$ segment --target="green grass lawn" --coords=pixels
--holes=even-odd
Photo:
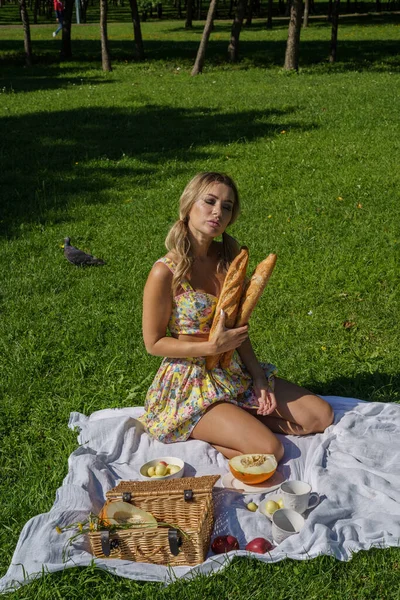
[[[178,22],[145,23],[143,29],[147,60],[139,65],[131,61],[132,37],[130,24],[112,24],[109,29],[115,70],[105,75],[101,70],[98,26],[73,27],[74,61],[58,63],[59,39],[51,39],[52,25],[32,28],[33,47],[38,63],[31,69],[23,68],[21,29],[0,28],[0,190],[0,389],[0,495],[2,503],[0,574],[5,573],[25,521],[50,509],[67,470],[67,457],[77,446],[76,435],[67,428],[69,413],[141,404],[160,359],[146,355],[141,335],[141,295],[151,263],[164,253],[163,240],[176,215],[179,196],[186,182],[199,170],[225,170],[237,180],[244,210],[231,232],[250,249],[251,268],[273,250],[279,255],[276,271],[252,319],[251,334],[259,358],[277,363],[280,375],[319,392],[387,402],[400,402],[400,348],[398,331],[400,222],[399,185],[399,19],[395,16],[369,17],[359,25],[350,19],[340,25],[338,65],[325,64],[331,30],[321,20],[302,33],[301,71],[297,76],[281,72],[287,25],[279,25],[270,33],[257,26],[243,33],[242,62],[233,68],[224,63],[230,25],[217,21],[211,40],[204,76],[190,78],[190,70],[202,28],[186,33]],[[45,577],[15,593],[15,598],[161,598],[398,599],[399,549],[377,550],[357,553],[348,564],[327,557],[305,562],[286,561],[273,566],[241,559],[215,576],[165,587],[119,579],[95,569],[75,569]],[[106,259],[106,267],[80,271],[65,261],[61,246],[66,234],[78,246]]]

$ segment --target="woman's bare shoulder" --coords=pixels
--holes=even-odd
[[[160,259],[158,259],[153,265],[148,276],[148,281],[161,284],[171,284],[173,276],[173,273],[170,265]]]

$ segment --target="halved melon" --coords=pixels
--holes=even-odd
[[[229,468],[234,477],[240,481],[250,485],[254,485],[265,481],[271,477],[275,472],[277,468],[277,462],[273,454],[246,454],[237,456],[229,460]]]
[[[147,528],[152,527],[157,527],[157,522],[153,515],[127,502],[121,501],[116,501],[112,502],[106,502],[99,516],[103,520],[106,525],[121,524],[128,524],[133,527],[143,527]]]

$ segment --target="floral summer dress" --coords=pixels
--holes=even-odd
[[[205,357],[187,358],[164,358],[156,375],[147,393],[145,404],[145,413],[139,418],[149,435],[164,443],[169,443],[187,440],[195,426],[209,406],[217,402],[225,401],[247,408],[258,408],[258,403],[252,385],[252,379],[240,358],[239,354],[235,351],[228,369],[216,368],[207,371],[205,364]],[[213,319],[218,298],[210,294],[193,290],[188,281],[182,281],[181,286],[184,291],[173,298],[173,306],[168,328],[172,335],[209,333]],[[268,381],[272,384],[276,369],[272,364],[261,363]],[[162,262],[174,273],[175,264],[166,256],[156,262]]]

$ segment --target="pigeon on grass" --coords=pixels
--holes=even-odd
[[[66,237],[64,240],[64,255],[69,262],[77,266],[98,266],[106,264],[102,259],[99,259],[75,247],[70,244],[70,238]]]

